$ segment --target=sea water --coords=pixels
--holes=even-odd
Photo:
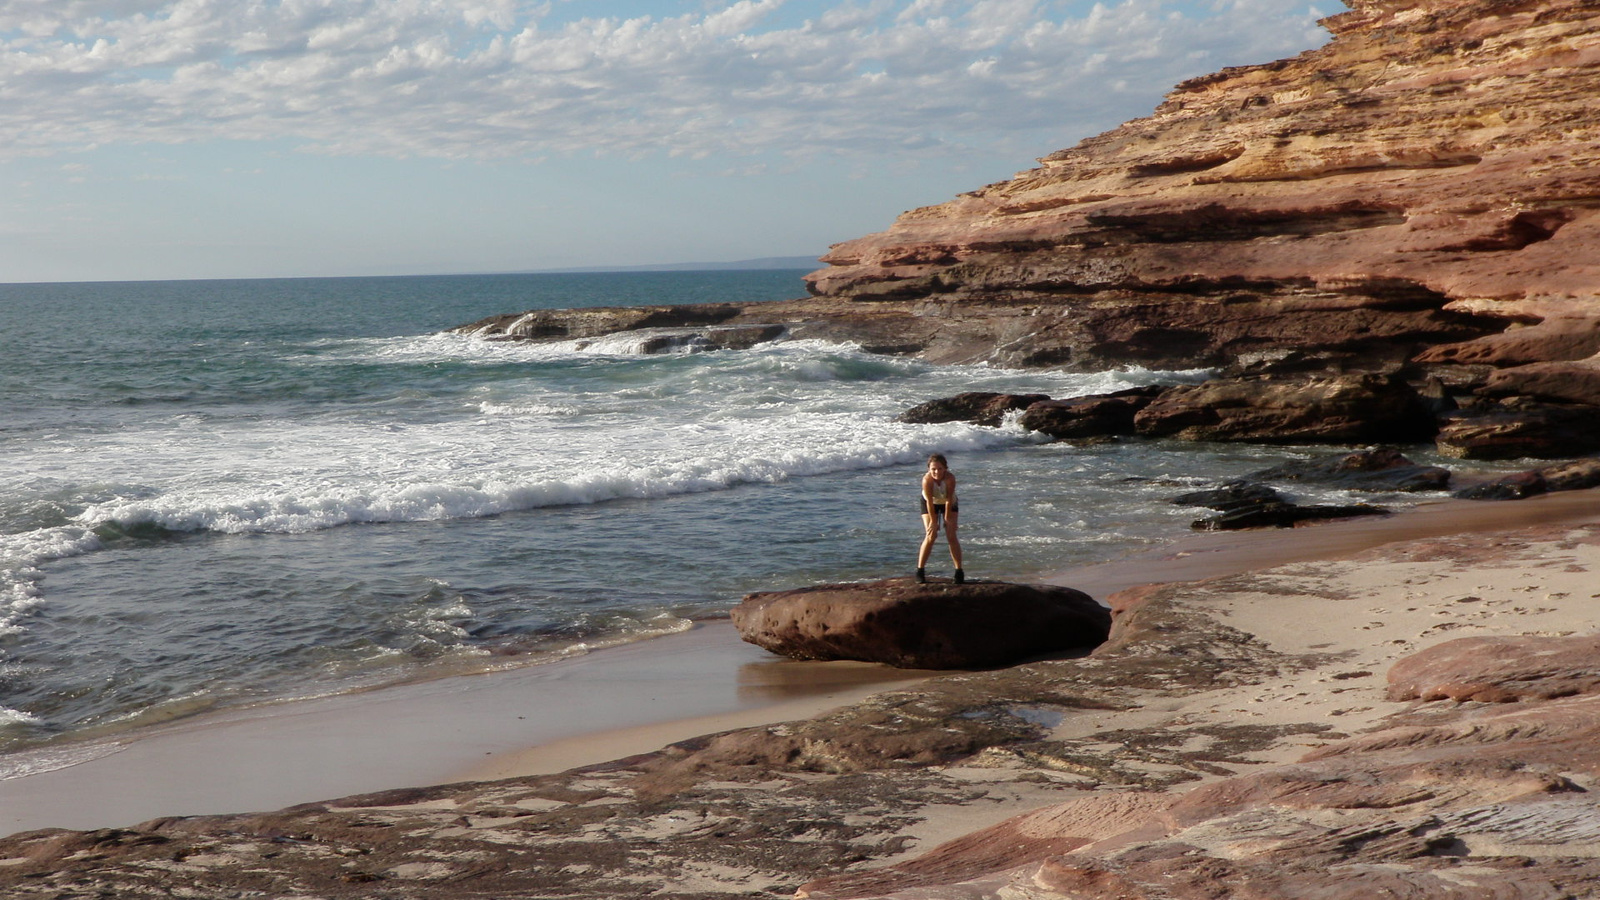
[[[917,484],[929,452],[946,453],[959,479],[966,567],[972,577],[1019,577],[1105,559],[1183,534],[1196,511],[1170,505],[1171,495],[1276,463],[1295,450],[1135,441],[1085,446],[1049,442],[1016,426],[902,425],[895,416],[916,403],[973,389],[1075,395],[1205,375],[1134,370],[1089,374],[952,366],[867,354],[850,345],[780,340],[747,350],[640,355],[626,339],[578,345],[492,342],[442,331],[490,315],[538,308],[770,300],[803,295],[799,271],[766,271],[0,285],[0,753],[125,730],[219,708],[544,661],[682,630],[698,619],[721,617],[745,592],[910,574],[921,531]],[[930,568],[949,573],[942,543]]]

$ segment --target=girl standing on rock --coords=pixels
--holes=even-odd
[[[919,583],[926,583],[925,565],[938,536],[940,522],[944,524],[951,557],[955,567],[954,580],[956,584],[964,583],[961,549],[957,534],[958,516],[958,504],[956,496],[956,479],[949,469],[947,459],[941,454],[935,453],[929,457],[928,468],[921,481],[921,509],[925,533],[918,555],[916,577]]]

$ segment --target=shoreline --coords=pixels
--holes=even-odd
[[[675,742],[740,728],[816,717],[879,693],[904,689],[941,673],[900,671],[870,664],[799,662],[783,659],[741,642],[727,620],[715,620],[685,632],[544,665],[429,681],[296,703],[232,711],[109,741],[108,754],[49,771],[0,781],[0,835],[46,827],[89,828],[124,826],[158,817],[266,810],[369,791],[546,774],[650,752]],[[1283,530],[1195,534],[1113,561],[1049,573],[1040,580],[1079,588],[1103,602],[1111,593],[1138,585],[1192,582],[1306,561],[1338,559],[1391,543],[1457,534],[1523,529],[1539,525],[1600,521],[1600,492],[1590,490],[1501,502],[1444,500],[1428,502],[1381,519],[1351,520]]]

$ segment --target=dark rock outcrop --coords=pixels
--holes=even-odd
[[[1546,493],[1600,487],[1600,458],[1591,457],[1566,462],[1543,468],[1511,474],[1455,492],[1452,496],[1458,499],[1481,500],[1515,500]]]
[[[1517,400],[1473,409],[1465,409],[1442,416],[1436,442],[1440,452],[1457,458],[1491,460],[1525,458],[1558,458],[1578,456],[1600,451],[1600,407],[1565,404],[1547,404]]]
[[[1301,505],[1280,500],[1263,502],[1235,507],[1215,516],[1195,521],[1190,527],[1204,531],[1238,530],[1269,527],[1293,527],[1301,523],[1376,515],[1389,515],[1389,509],[1365,504],[1345,505]]]
[[[1451,478],[1449,470],[1435,466],[1419,466],[1395,448],[1381,448],[1319,457],[1308,460],[1288,463],[1251,473],[1245,477],[1252,480],[1304,482],[1347,490],[1379,492],[1415,492],[1447,489]]]
[[[1018,422],[1026,429],[1043,433],[1058,439],[1076,439],[1115,435],[1126,435],[1135,433],[1134,416],[1166,389],[1160,386],[1146,386],[1104,394],[1090,395],[1060,400],[1043,400],[1028,407]]]
[[[897,421],[913,424],[937,424],[955,421],[963,421],[983,426],[994,427],[999,426],[1008,412],[1027,409],[1038,402],[1050,400],[1046,394],[1009,394],[989,392],[968,392],[951,397],[931,400],[913,407],[900,415]]]
[[[1029,656],[1075,648],[1090,648],[1104,641],[1110,626],[1110,612],[1083,593],[1064,587],[987,582],[920,584],[906,577],[867,583],[833,584],[787,591],[749,594],[731,613],[742,639],[778,654],[798,659],[847,659],[886,663],[897,667],[929,669],[981,668],[1012,663]]]
[[[1412,388],[1401,379],[1380,375],[1347,375],[1328,377],[1285,378],[1257,376],[1213,380],[1198,385],[1170,387],[1134,417],[1140,435],[1199,441],[1250,441],[1272,443],[1291,443],[1400,441],[1433,435],[1436,426]]]
[[[1191,492],[1172,498],[1171,503],[1181,506],[1198,506],[1225,512],[1240,509],[1260,506],[1264,504],[1285,502],[1279,492],[1267,485],[1240,480],[1225,483],[1217,488]]]

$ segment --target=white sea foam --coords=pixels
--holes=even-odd
[[[46,562],[93,552],[102,546],[100,539],[87,529],[75,526],[43,529],[18,534],[0,535],[0,637],[20,631],[24,619],[42,604],[38,583],[44,576],[38,566]]]
[[[123,744],[109,742],[98,742],[87,744],[76,744],[0,755],[0,781],[31,776],[61,769],[113,755],[123,749]]]

